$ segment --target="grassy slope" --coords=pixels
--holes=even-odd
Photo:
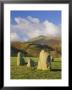
[[[61,40],[60,39],[62,38],[58,38],[50,37],[50,38],[47,36],[42,36],[42,35],[35,38],[32,38],[32,39],[26,42],[11,42],[11,46],[16,49],[18,49],[24,52],[27,52],[27,56],[38,56],[40,52],[41,49],[42,48],[35,45],[31,45],[29,44],[34,44],[32,43],[37,44],[41,44],[39,45],[43,44],[48,46],[54,49],[55,50],[53,54],[54,57],[60,57],[61,55]],[[11,47],[11,52],[13,50]],[[14,52],[13,53],[14,55]],[[16,54],[17,54],[17,53],[16,52]]]
[[[17,66],[16,63],[16,57],[11,57],[11,79],[60,79],[61,77],[61,71],[51,71],[47,70],[41,71],[43,70],[37,70],[36,67],[28,68],[27,69],[26,65],[22,66]],[[60,59],[55,59],[54,63],[53,61],[52,64],[52,69],[61,69],[61,64]],[[34,58],[30,57],[35,61],[39,60],[37,59],[39,58]]]

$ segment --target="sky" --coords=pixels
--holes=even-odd
[[[28,41],[30,39],[37,37],[41,35],[50,36],[54,37],[62,35],[61,34],[61,11],[11,11],[11,17],[10,15],[11,19],[11,24],[10,22],[11,26],[10,24],[11,28],[11,41]]]

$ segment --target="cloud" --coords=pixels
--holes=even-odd
[[[30,16],[28,16],[27,19],[32,22],[35,23],[39,23],[40,21],[38,18],[34,18]]]
[[[18,35],[15,33],[11,33],[11,41],[18,41],[19,39]]]
[[[61,34],[60,33],[59,27],[52,23],[47,20],[45,21],[43,22],[45,23],[43,23],[45,27],[45,34],[53,36],[57,36]]]
[[[15,40],[26,41],[32,38],[36,37],[40,35],[44,35],[53,37],[60,36],[61,35],[61,31],[60,26],[57,26],[51,22],[50,22],[47,20],[46,20],[42,22],[41,22],[39,18],[36,18],[29,16],[25,18],[17,17],[15,19],[16,24],[14,25],[11,24],[11,40]]]

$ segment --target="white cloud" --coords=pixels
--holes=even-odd
[[[57,36],[60,35],[59,31],[60,33],[59,27],[52,23],[48,21],[44,21],[44,23],[43,23],[45,27],[45,34],[53,36]]]
[[[15,33],[11,33],[11,37],[10,35],[11,41],[18,41],[19,39],[18,35]]]
[[[30,16],[28,16],[27,19],[32,22],[35,23],[39,23],[40,21],[38,18],[34,18]]]
[[[54,37],[52,36],[56,37],[54,36],[60,36],[61,34],[60,26],[57,26],[51,22],[50,22],[47,20],[46,20],[42,22],[38,19],[40,18],[34,18],[30,16],[29,16],[25,18],[17,17],[15,18],[16,24],[17,25],[12,25],[11,23],[11,40],[14,40],[15,37],[16,41],[18,39],[23,41],[27,41],[29,39],[36,37],[40,35],[45,35],[50,36]],[[15,35],[12,35],[13,34]]]

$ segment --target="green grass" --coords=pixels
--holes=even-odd
[[[37,67],[26,68],[28,67],[26,65],[22,66],[17,66],[16,62],[17,58],[15,57],[11,57],[11,79],[61,79],[61,70],[60,72],[61,66],[61,62],[60,58],[56,58],[54,61],[54,63],[53,61],[51,65],[52,69],[51,71],[49,70],[38,70],[36,69]],[[35,63],[36,62],[38,61],[38,58],[31,57],[32,61],[33,59]],[[27,58],[26,56],[25,61]]]

